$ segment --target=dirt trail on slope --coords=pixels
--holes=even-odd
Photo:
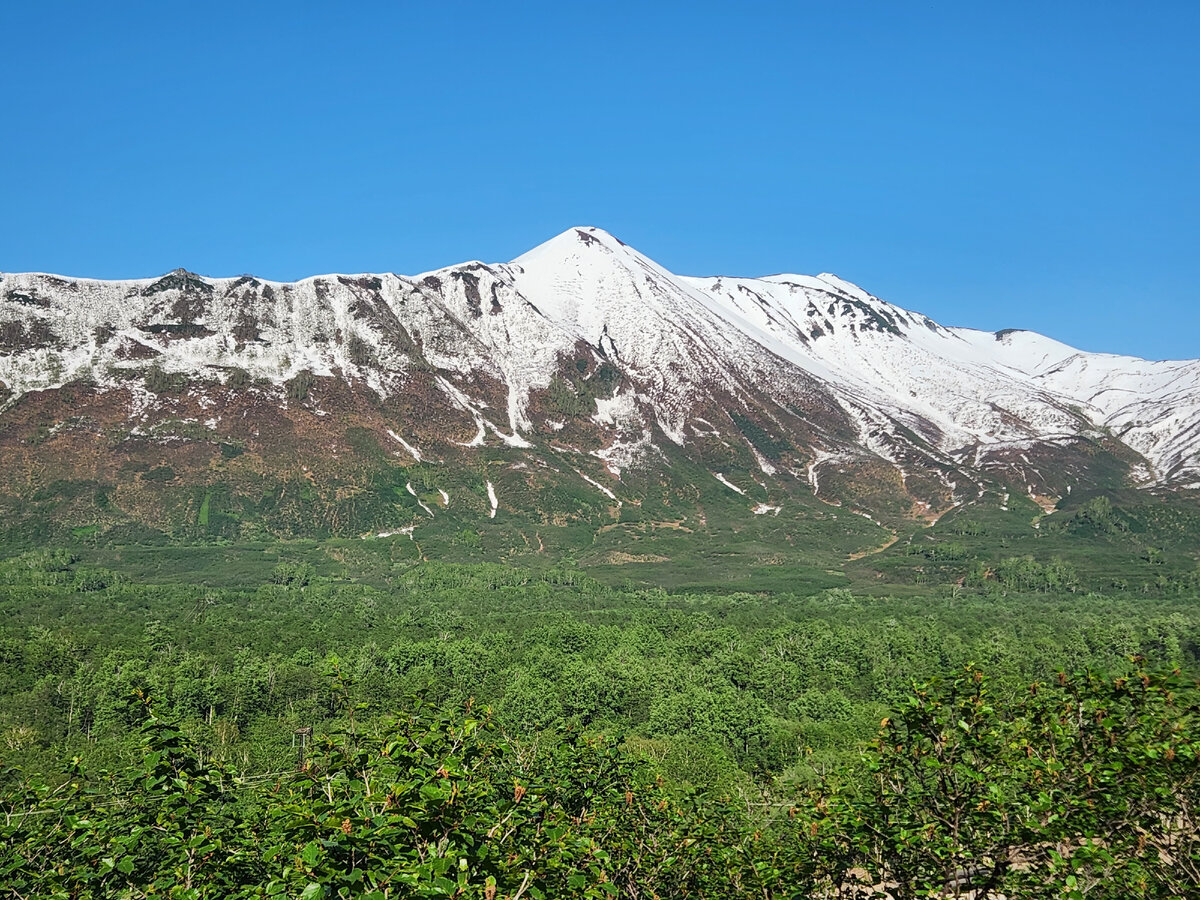
[[[854,561],[883,552],[895,544],[899,539],[899,534],[893,531],[890,539],[880,546],[876,548],[857,552],[848,556],[847,561]]]

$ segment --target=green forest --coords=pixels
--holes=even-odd
[[[346,548],[297,543],[242,554],[226,564],[223,585],[196,583],[198,555],[156,547],[154,572],[143,555],[67,549],[25,551],[0,562],[0,897],[483,897],[1194,897],[1200,889],[1198,833],[1200,614],[1188,576],[1132,589],[1086,590],[1069,561],[1011,557],[974,576],[968,533],[895,555],[953,567],[951,576],[888,594],[859,585],[792,592],[697,592],[601,581],[567,561],[546,567],[409,561],[381,567],[349,566]]]

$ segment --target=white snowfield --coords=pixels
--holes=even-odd
[[[529,446],[529,391],[547,387],[566,357],[582,352],[619,367],[633,386],[598,404],[595,421],[615,433],[610,454],[646,442],[646,410],[672,442],[714,430],[696,427],[695,397],[716,395],[736,404],[750,384],[784,402],[818,394],[841,409],[866,449],[903,466],[896,448],[979,464],[990,453],[1108,432],[1146,459],[1145,484],[1200,482],[1200,360],[1156,362],[1082,351],[1025,330],[994,333],[944,326],[888,303],[832,275],[749,278],[676,276],[598,228],[572,228],[507,264],[468,263],[417,275],[318,276],[287,285],[250,278],[203,279],[178,271],[163,279],[91,281],[40,274],[0,274],[0,337],[0,380],[17,396],[89,375],[102,385],[118,384],[121,369],[145,367],[135,351],[153,351],[163,369],[223,376],[237,368],[280,385],[303,370],[363,380],[381,395],[402,391],[413,370],[413,346],[438,371],[438,389],[476,420],[477,434],[468,447],[497,441],[515,447]],[[453,380],[476,373],[508,386],[506,408],[488,408]],[[194,315],[181,310],[198,291],[204,301]],[[393,433],[397,444],[419,461],[421,451]],[[808,475],[836,448],[832,442],[818,456]]]

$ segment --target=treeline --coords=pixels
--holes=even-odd
[[[881,724],[858,765],[841,767],[793,794],[752,805],[728,793],[687,791],[663,779],[653,763],[618,740],[557,728],[532,739],[500,727],[488,712],[469,702],[455,707],[410,701],[399,718],[361,728],[345,685],[332,680],[345,729],[318,742],[295,770],[247,779],[199,752],[180,727],[141,704],[137,760],[117,773],[89,773],[75,766],[48,782],[0,767],[0,898],[32,897],[327,898],[735,898],[1098,898],[1190,898],[1200,892],[1200,732],[1200,689],[1189,677],[1132,669],[1117,677],[1061,674],[1015,692],[970,666],[951,678],[916,686]]]

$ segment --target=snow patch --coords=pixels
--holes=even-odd
[[[606,448],[598,451],[592,451],[592,455],[604,462],[607,469],[614,477],[620,478],[622,471],[633,467],[648,454],[661,453],[653,443],[649,429],[647,429],[634,441],[616,440]]]
[[[620,501],[610,489],[578,470],[575,470],[580,476],[584,480],[599,490],[616,503],[618,507],[623,506],[622,501]]]
[[[486,434],[485,420],[466,395],[443,377],[439,376],[435,381],[439,386],[460,409],[471,415],[475,422],[477,429],[477,433],[470,441],[460,444],[460,446],[471,447],[484,446]]]
[[[731,482],[721,473],[711,473],[716,479],[729,488],[739,494],[745,496],[745,491]]]
[[[755,448],[751,444],[751,451],[761,471],[768,476],[774,476],[778,471],[776,467],[772,464]]]
[[[411,445],[402,438],[391,429],[387,429],[387,434],[403,447],[404,450],[418,463],[422,461],[422,456],[419,450],[415,447]]]
[[[812,489],[814,495],[818,495],[819,490],[818,467],[827,462],[838,460],[842,457],[838,454],[822,450],[818,448],[813,448],[813,458],[810,462],[807,468],[807,479]]]
[[[609,398],[597,398],[595,402],[597,412],[592,416],[592,420],[598,424],[611,427],[625,425],[636,422],[640,424],[640,418],[635,397],[632,392],[624,392]]]
[[[498,507],[498,499],[492,482],[487,481],[486,486],[491,509],[490,508],[489,518],[495,518]]]
[[[410,482],[406,482],[406,491],[411,494],[415,498],[416,498],[419,505],[431,518],[434,517],[433,511],[422,501],[417,493],[412,486]]]
[[[415,528],[413,524],[396,530],[386,531],[382,531],[372,535],[370,534],[361,536],[363,540],[372,539],[379,539],[386,538],[398,535],[405,535],[412,539]]]
[[[532,448],[534,445],[522,437],[514,430],[513,435],[508,435],[502,432],[496,425],[489,421],[484,420],[488,428],[507,446],[512,447],[525,449]]]

